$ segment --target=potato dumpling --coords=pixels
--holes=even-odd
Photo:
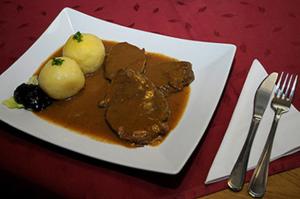
[[[79,92],[83,88],[85,83],[85,79],[84,75],[76,61],[70,58],[66,57],[57,57],[48,61],[42,69],[39,74],[38,78],[39,86],[51,97],[55,99],[64,99],[72,96]]]
[[[90,73],[96,71],[103,63],[105,56],[105,49],[102,40],[97,37],[97,36],[87,33],[83,33],[77,32],[77,33],[71,36],[70,37],[67,41],[63,48],[63,56],[69,57],[75,60],[79,65],[84,73]]]

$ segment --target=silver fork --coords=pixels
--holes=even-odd
[[[262,153],[258,162],[258,164],[254,172],[250,181],[249,189],[248,190],[249,194],[253,197],[261,197],[265,194],[267,184],[268,170],[270,158],[273,142],[278,123],[281,117],[281,115],[289,111],[294,94],[296,85],[297,83],[298,75],[296,75],[293,81],[291,89],[290,87],[293,77],[291,74],[290,78],[288,73],[285,77],[282,85],[280,85],[284,75],[285,74],[281,73],[280,78],[276,86],[275,94],[273,99],[271,105],[275,113],[271,129]]]

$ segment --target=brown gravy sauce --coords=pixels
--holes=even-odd
[[[130,144],[118,138],[116,135],[105,122],[104,111],[105,109],[98,108],[97,104],[104,96],[109,83],[104,77],[103,65],[99,70],[91,74],[86,75],[85,87],[76,95],[68,99],[55,102],[44,110],[40,112],[34,113],[38,116],[46,120],[85,135],[92,137],[92,138],[103,142],[122,145],[130,148]],[[184,112],[189,97],[190,87],[186,87],[183,91],[173,94],[168,97],[168,100],[171,111],[171,115],[169,119],[169,125],[171,130],[175,128]],[[147,66],[151,68],[151,65],[173,60],[175,59],[159,54],[147,52]],[[43,65],[50,59],[56,56],[62,56],[62,48],[61,48],[48,58],[40,67],[35,74],[38,74]],[[107,52],[109,52],[110,48],[117,42],[107,41],[103,41]],[[154,145],[158,145],[162,142],[153,144]]]

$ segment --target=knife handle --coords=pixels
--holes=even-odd
[[[243,187],[246,172],[250,153],[253,141],[261,118],[257,117],[253,117],[252,120],[250,128],[245,142],[236,162],[232,170],[227,183],[231,190],[236,191],[240,191]]]
[[[250,181],[248,192],[252,197],[262,197],[264,194],[266,190],[267,185],[268,171],[269,164],[272,148],[276,130],[277,128],[278,122],[281,116],[281,112],[276,112],[269,135],[268,136],[266,143],[257,165]]]

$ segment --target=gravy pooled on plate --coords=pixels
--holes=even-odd
[[[105,76],[105,62],[100,69],[92,73],[86,74],[85,86],[79,93],[65,100],[54,101],[52,105],[40,112],[34,112],[37,116],[74,131],[91,137],[98,140],[109,143],[118,144],[125,146],[139,146],[123,140],[119,138],[117,133],[110,127],[105,116],[106,108],[99,108],[99,102],[105,98],[110,86],[110,82]],[[149,142],[150,145],[159,145],[167,135],[178,123],[184,111],[189,97],[190,89],[188,85],[194,78],[189,72],[181,71],[184,75],[186,77],[183,84],[188,87],[184,87],[176,80],[171,80],[175,86],[171,90],[179,86],[181,92],[170,92],[166,90],[166,98],[170,111],[168,119],[168,130],[161,137],[161,139],[157,139],[153,142]],[[165,82],[160,79],[163,75],[154,75],[160,67],[150,67],[169,62],[179,62],[175,59],[159,54],[146,52],[146,69],[145,73],[151,73],[151,81],[156,82]],[[110,41],[103,41],[105,48],[106,54],[109,54],[111,48],[118,43]],[[62,52],[62,49],[60,49],[50,57],[46,61],[54,57],[61,56]],[[126,50],[124,50],[124,54],[126,55]],[[176,71],[173,71],[177,76]],[[37,72],[38,75],[40,69]]]

